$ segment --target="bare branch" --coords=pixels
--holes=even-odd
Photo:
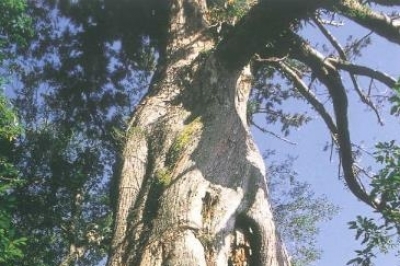
[[[365,148],[358,144],[353,143],[352,146],[356,148],[358,150],[359,150],[372,158],[375,158],[374,154],[372,153],[374,152],[369,151]]]
[[[296,145],[296,143],[286,138],[282,137],[271,131],[261,126],[260,126],[252,120],[250,122],[251,126],[252,125],[263,133],[268,134],[274,137],[287,143],[292,145]]]
[[[325,60],[324,56],[313,48],[299,36],[293,33],[290,36],[293,44],[291,56],[301,61],[310,67],[317,77],[327,88],[331,96],[336,119],[336,124],[338,132],[337,136],[344,178],[349,188],[355,196],[365,203],[376,209],[378,208],[378,204],[372,199],[370,197],[357,178],[349,130],[347,110],[348,102],[346,91],[341,79],[340,73],[338,71],[329,61]]]
[[[330,131],[334,140],[338,139],[337,138],[337,128],[332,118],[321,102],[317,98],[314,94],[305,83],[298,75],[295,70],[294,70],[282,61],[278,61],[273,63],[282,70],[288,79],[292,81],[301,95],[309,102],[322,118]]]
[[[349,51],[358,47],[362,46],[364,42],[366,42],[369,37],[375,32],[371,31],[364,36],[351,44],[350,46],[346,47],[346,51]]]
[[[318,28],[322,33],[328,40],[336,50],[338,53],[340,58],[345,60],[346,59],[346,55],[344,51],[344,50],[340,44],[336,39],[322,24],[323,23],[320,19],[316,17],[312,17],[313,22],[315,23]]]
[[[345,22],[329,20],[320,19],[320,22],[325,25],[328,25],[338,27],[346,25],[343,23]]]
[[[336,39],[321,23],[318,19],[314,17],[313,20],[317,26],[323,34],[329,41],[336,50],[338,53],[341,60],[347,61],[347,56],[339,42]],[[350,77],[356,92],[359,96],[362,102],[364,103],[372,109],[375,113],[377,117],[378,121],[380,125],[383,125],[383,123],[377,108],[370,98],[361,90],[355,77],[353,73],[349,72]]]
[[[373,101],[360,89],[356,80],[353,74],[351,73],[349,73],[351,77],[352,81],[354,85],[355,90],[358,95],[363,103],[370,107],[375,113],[378,120],[378,122],[380,125],[384,125],[377,107],[375,105]]]

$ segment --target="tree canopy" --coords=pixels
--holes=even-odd
[[[22,247],[26,244],[26,238],[20,235],[13,222],[12,215],[16,208],[16,199],[12,194],[14,188],[20,185],[21,181],[18,171],[14,164],[15,156],[14,157],[16,139],[22,134],[16,113],[11,104],[2,91],[4,85],[9,77],[3,74],[0,78],[0,145],[1,149],[0,154],[0,204],[2,207],[0,211],[0,263],[5,264],[12,264],[23,257]],[[0,66],[10,57],[10,49],[16,46],[23,46],[27,44],[27,40],[31,34],[31,19],[25,14],[26,8],[26,2],[17,0],[15,1],[1,1],[0,6],[2,13],[0,16]]]
[[[10,96],[24,130],[21,137],[15,140],[21,133],[11,126],[15,123],[12,112],[0,110],[1,135],[1,147],[13,147],[2,151],[12,151],[13,163],[24,183],[12,189],[13,201],[6,204],[13,207],[13,217],[18,235],[29,236],[25,246],[17,246],[25,256],[16,265],[94,265],[106,257],[109,248],[117,190],[115,176],[120,170],[118,160],[127,137],[127,124],[139,101],[146,94],[151,80],[157,79],[157,66],[169,56],[165,46],[168,37],[169,1],[157,0],[133,0],[29,1],[28,6],[22,1],[0,1],[0,10],[10,10],[0,14],[0,58],[5,60],[3,69],[12,69],[13,90]],[[204,50],[204,56],[214,51],[230,69],[241,68],[250,63],[252,75],[252,90],[247,110],[249,123],[265,133],[284,141],[294,129],[307,123],[312,117],[302,112],[285,109],[284,102],[298,100],[308,104],[330,131],[333,149],[341,157],[339,174],[354,196],[381,215],[382,221],[360,216],[348,224],[365,246],[350,263],[368,266],[378,250],[385,251],[394,244],[398,244],[399,226],[399,147],[395,141],[376,143],[375,159],[382,164],[382,169],[373,174],[355,163],[361,151],[352,140],[347,113],[348,105],[357,100],[363,103],[375,114],[379,125],[385,115],[400,115],[400,100],[397,78],[360,63],[363,51],[374,45],[375,38],[382,38],[394,44],[400,44],[400,27],[395,12],[400,5],[400,1],[376,0],[331,0],[285,1],[207,0],[206,31],[215,40],[213,51]],[[300,201],[286,202],[275,200],[277,218],[303,221],[309,217],[329,218],[334,208],[328,204],[311,203],[301,207]],[[297,187],[289,193],[290,197],[303,200],[312,196],[306,184],[291,182]],[[280,168],[290,169],[289,164],[271,165],[271,184],[279,183]],[[198,16],[196,2],[187,0],[185,10],[194,17]],[[349,34],[348,27],[362,27],[367,33],[363,36]],[[309,28],[319,30],[321,38],[309,39],[306,32]],[[294,240],[296,232],[288,228],[280,228],[285,236]],[[303,255],[299,255],[299,263],[308,263],[315,257]],[[394,89],[386,94],[379,94],[382,85]],[[316,227],[312,222],[304,223],[312,233]],[[347,37],[337,38],[332,32],[339,32]],[[278,125],[282,132],[274,131],[271,125]],[[6,101],[1,98],[0,107],[7,106]],[[297,236],[298,243],[305,241],[303,236]],[[261,124],[254,116],[263,116]],[[32,22],[34,34],[27,27]],[[388,105],[391,114],[383,113]],[[287,181],[283,181],[285,189],[289,190]],[[302,216],[306,209],[313,211]],[[289,208],[299,212],[288,213]]]

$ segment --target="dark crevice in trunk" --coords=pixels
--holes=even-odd
[[[137,149],[135,136],[129,136],[131,145],[140,152],[141,158],[133,152],[126,154],[127,171],[134,171],[145,158],[147,166],[140,169],[139,191],[134,191],[132,201],[126,200],[130,206],[126,231],[122,230],[122,248],[110,265],[114,266],[127,265],[216,265],[222,264],[234,266],[244,265],[261,266],[266,260],[263,256],[276,253],[274,249],[267,252],[264,236],[269,225],[270,213],[259,208],[269,207],[263,188],[264,184],[262,161],[251,141],[245,118],[245,104],[250,88],[247,71],[241,71],[247,60],[242,61],[235,67],[227,67],[221,56],[221,46],[216,50],[211,47],[211,40],[199,33],[192,36],[183,36],[202,27],[199,12],[201,1],[171,1],[177,4],[171,12],[172,17],[182,7],[187,21],[181,25],[180,12],[173,21],[170,44],[167,50],[160,49],[159,63],[146,98],[139,106],[131,123],[132,127],[141,127],[147,139],[146,150]],[[125,182],[130,185],[137,176],[126,174],[131,179]],[[287,265],[284,260],[275,263]],[[121,209],[125,211],[127,206],[120,205]],[[130,161],[128,156],[132,156],[135,160]],[[251,56],[246,52],[243,58]],[[271,236],[274,240],[274,233],[271,229]]]
[[[218,198],[216,195],[212,195],[210,192],[206,192],[206,193],[203,199],[203,205],[202,212],[203,222],[205,225],[205,226],[209,225],[213,218],[214,218],[215,206],[218,202]]]
[[[163,184],[157,182],[157,179],[152,176],[152,174],[154,167],[154,157],[150,155],[154,152],[151,148],[151,141],[148,141],[149,150],[147,167],[146,171],[146,175],[140,187],[141,187],[136,201],[132,207],[128,216],[128,223],[136,223],[128,229],[127,237],[130,238],[135,239],[135,241],[128,240],[128,245],[127,249],[131,251],[125,254],[125,261],[128,261],[132,265],[139,265],[142,258],[143,252],[149,242],[149,241],[153,227],[153,221],[157,216],[160,205],[160,198],[165,188],[164,188]],[[135,237],[134,232],[138,231],[140,232],[138,237]],[[142,230],[138,230],[136,229],[142,225]],[[141,208],[144,209],[142,213],[140,212]],[[132,260],[128,258],[135,258]]]
[[[137,243],[132,243],[134,241],[130,241],[135,247],[132,251],[134,253],[127,256],[133,256],[135,259],[129,265],[140,265],[142,258],[144,249],[146,248],[150,241],[150,237],[153,230],[153,222],[157,215],[160,208],[160,198],[164,190],[163,184],[158,183],[154,181],[149,181],[151,182],[150,187],[147,194],[147,198],[144,207],[142,220],[139,222],[143,224],[143,229],[140,233],[140,237],[138,238]]]
[[[115,162],[112,169],[113,169],[113,176],[110,181],[109,190],[110,200],[110,204],[113,211],[113,224],[112,228],[115,228],[116,218],[118,206],[119,194],[119,189],[120,181],[122,174],[122,169],[124,162],[124,157],[122,154],[122,148],[119,148],[119,150],[116,156]]]
[[[157,216],[158,211],[160,207],[160,199],[162,194],[165,189],[165,185],[154,180],[150,186],[147,199],[145,204],[143,220],[143,223],[147,226],[149,231],[153,230],[152,229],[152,222]]]
[[[202,10],[202,9],[196,1],[185,1],[184,0],[183,5],[185,16],[188,20],[190,17],[190,23],[187,23],[186,28],[186,33],[188,34],[192,34],[201,30],[205,28],[206,26],[206,22],[204,21],[203,14],[204,10]]]
[[[262,266],[262,255],[260,252],[260,247],[263,245],[261,236],[260,234],[262,233],[256,221],[255,221],[246,215],[242,214],[239,214],[236,219],[234,237],[234,241],[231,246],[231,256],[229,260],[228,266],[250,265],[253,266]]]

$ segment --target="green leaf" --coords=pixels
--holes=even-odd
[[[352,259],[345,264],[348,265],[355,264],[359,264],[363,261],[362,260],[361,258],[355,258],[353,259]]]

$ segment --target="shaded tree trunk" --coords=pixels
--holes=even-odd
[[[252,139],[246,117],[246,107],[251,85],[251,75],[248,67],[237,69],[228,68],[220,62],[213,49],[214,44],[204,25],[205,1],[195,1],[173,0],[171,6],[170,27],[165,49],[161,54],[160,62],[152,82],[149,93],[139,105],[129,125],[119,181],[114,233],[108,266],[136,265],[289,265],[286,253],[276,234],[267,192],[263,160]]]

